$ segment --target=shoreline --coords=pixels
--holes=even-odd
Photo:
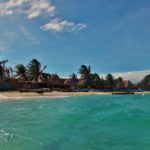
[[[29,98],[36,98],[40,97],[47,98],[57,98],[66,97],[79,96],[83,96],[95,94],[102,95],[111,95],[111,92],[56,92],[58,91],[50,92],[45,92],[41,94],[34,92],[26,92],[10,91],[3,91],[5,92],[0,92],[0,101],[7,99],[10,100],[22,99]]]
[[[26,92],[10,91],[3,91],[5,92],[0,92],[0,101],[5,100],[3,99],[14,100],[18,99],[31,98],[36,98],[41,97],[45,98],[43,97],[48,98],[58,98],[65,97],[80,96],[85,96],[94,94],[99,95],[112,95],[112,92],[56,92],[58,91],[50,92],[45,92],[41,94],[34,92]],[[135,92],[135,94],[139,94],[143,95],[150,94],[150,92],[144,91],[146,92]]]

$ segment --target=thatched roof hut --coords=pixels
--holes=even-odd
[[[78,79],[72,78],[68,78],[70,79],[66,79],[64,83],[64,85],[70,86],[73,87],[78,85]]]
[[[49,82],[51,86],[61,87],[64,86],[64,83],[66,79],[60,78],[57,74],[53,74],[49,76]]]

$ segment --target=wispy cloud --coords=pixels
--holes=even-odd
[[[44,30],[46,31],[49,30],[57,32],[67,31],[72,32],[77,32],[87,27],[87,25],[83,23],[75,23],[72,21],[58,19],[56,15],[55,16],[56,7],[48,0],[10,0],[6,2],[0,2],[0,16],[15,15],[25,14],[28,19],[38,18],[37,17],[47,16],[47,20],[51,20],[40,28]],[[56,18],[55,19],[51,19],[52,16]]]
[[[58,18],[56,18],[52,20],[48,22],[48,23],[41,27],[42,29],[46,31],[49,30],[59,32],[61,32],[65,30],[70,32],[74,31],[72,32],[77,32],[87,27],[87,25],[82,23],[79,23],[75,24],[74,22],[70,22],[66,20],[62,20]]]
[[[26,39],[31,42],[32,42],[32,44],[38,43],[36,37],[33,36],[32,33],[31,33],[23,26],[21,26],[19,27],[21,32],[25,38]]]
[[[29,19],[40,16],[41,15],[46,14],[44,15],[49,15],[53,16],[55,11],[55,6],[51,4],[51,3],[46,0],[32,0],[30,9],[29,9],[28,13],[28,17]]]

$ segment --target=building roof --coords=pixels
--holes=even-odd
[[[78,79],[70,78],[68,79],[66,79],[64,83],[65,85],[74,86],[78,85]]]
[[[124,86],[126,88],[134,88],[135,87],[133,83],[129,80],[123,80]]]

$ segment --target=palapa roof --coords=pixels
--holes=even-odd
[[[132,82],[128,80],[124,80],[123,83],[124,83],[124,87],[127,88],[134,88],[135,87],[133,83]]]
[[[49,76],[49,80],[51,85],[58,85],[56,86],[60,85],[64,85],[64,83],[66,79],[60,78],[57,74],[53,74]]]
[[[78,85],[78,79],[70,78],[68,79],[66,79],[64,83],[66,85],[74,86]]]

